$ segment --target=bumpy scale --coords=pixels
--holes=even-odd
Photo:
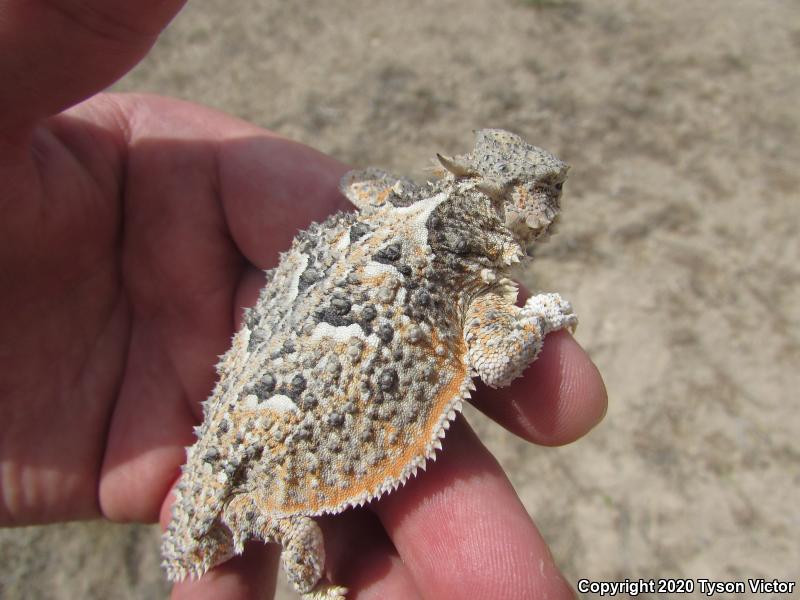
[[[204,407],[204,419],[179,480],[172,518],[163,539],[163,563],[171,580],[199,575],[241,551],[250,537],[282,545],[283,564],[290,581],[306,600],[343,598],[346,590],[323,579],[325,560],[322,533],[312,517],[363,504],[399,487],[435,456],[443,436],[473,387],[473,374],[492,387],[508,385],[538,356],[546,333],[578,323],[568,303],[555,294],[534,295],[522,308],[514,306],[518,288],[507,276],[508,269],[527,255],[532,243],[553,229],[568,165],[546,152],[503,130],[480,130],[473,152],[452,158],[439,157],[441,178],[423,185],[374,169],[347,173],[340,188],[360,211],[335,215],[299,234],[276,268],[267,273],[268,282],[218,366],[219,381]]]

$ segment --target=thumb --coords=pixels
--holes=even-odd
[[[183,5],[186,0],[0,0],[0,80],[3,84],[0,94],[0,134],[24,131],[40,119],[60,111],[103,89],[120,77],[143,57],[156,40],[160,32]]]

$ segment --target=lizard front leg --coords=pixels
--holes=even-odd
[[[521,375],[525,368],[536,359],[542,348],[545,337],[549,332],[564,328],[575,329],[578,319],[573,313],[570,304],[555,293],[541,294],[529,298],[521,309],[510,302],[508,295],[490,291],[473,300],[467,309],[464,332],[468,350],[467,356],[471,366],[488,386],[495,388],[507,386],[511,381]]]

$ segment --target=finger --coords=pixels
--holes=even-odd
[[[398,551],[425,597],[441,600],[464,598],[516,599],[521,598],[573,598],[574,594],[557,569],[546,545],[496,461],[480,443],[463,420],[459,419],[453,425],[445,441],[441,456],[422,476],[410,482],[401,490],[374,504],[374,508]]]
[[[481,385],[471,401],[476,407],[509,430],[527,440],[544,445],[559,445],[571,442],[585,434],[603,419],[607,406],[607,393],[599,372],[589,357],[571,335],[563,331],[548,334],[541,355],[521,376],[507,388],[493,389]]]
[[[327,560],[326,564],[330,580],[336,584],[345,586],[351,591],[349,596],[361,600],[370,599],[401,598],[411,600],[421,597],[411,574],[400,558],[377,517],[366,508],[356,508],[319,521],[326,542]]]
[[[228,224],[239,249],[254,264],[263,269],[270,268],[277,264],[279,252],[289,248],[295,235],[314,221],[320,222],[336,211],[354,209],[338,190],[339,180],[349,167],[307,146],[269,134],[255,127],[243,125],[235,135],[228,135],[219,145],[220,191]]]
[[[7,0],[0,4],[0,79],[5,83],[0,99],[0,131],[26,128],[40,118],[58,112],[109,85],[139,61],[156,40],[159,33],[183,5],[184,0],[88,0],[80,2],[73,0]]]
[[[248,600],[274,597],[278,560],[280,549],[274,544],[267,545],[255,542],[246,545],[244,554],[237,556],[205,573],[200,579],[188,579],[174,584],[171,596],[171,600]]]
[[[191,213],[215,213],[221,208],[225,228],[240,252],[261,270],[277,265],[279,252],[287,250],[298,231],[313,221],[322,221],[336,211],[354,209],[338,190],[339,180],[350,167],[316,150],[215,110],[175,99],[137,94],[103,94],[69,111],[64,117],[104,122],[110,127],[118,143],[127,145],[125,170],[128,200],[140,212],[161,212],[166,208],[174,209],[176,218],[166,219],[158,235],[172,235],[176,226],[182,227],[180,233],[199,235]],[[81,155],[82,162],[92,164],[107,160],[108,151],[86,143],[87,151]],[[215,206],[202,206],[198,197],[207,199]],[[219,223],[214,223],[216,228],[205,235],[219,233]],[[159,220],[148,225],[159,226]]]

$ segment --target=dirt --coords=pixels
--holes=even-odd
[[[646,3],[632,0],[421,1],[402,11],[395,3],[320,1],[300,3],[242,0],[236,4],[192,2],[173,22],[148,58],[114,87],[118,90],[150,91],[210,105],[306,143],[358,166],[376,165],[425,177],[420,158],[470,147],[472,129],[495,126],[513,130],[572,164],[559,234],[544,247],[524,280],[533,289],[558,290],[571,299],[582,320],[576,335],[603,372],[611,401],[605,421],[583,440],[564,448],[546,449],[529,446],[470,410],[467,416],[503,464],[570,581],[677,577],[697,580],[800,579],[800,413],[797,409],[800,353],[800,143],[800,11],[792,0]],[[157,532],[152,527],[88,523],[0,531],[1,598],[158,598],[169,592],[158,566]],[[294,598],[284,587],[277,597]]]

